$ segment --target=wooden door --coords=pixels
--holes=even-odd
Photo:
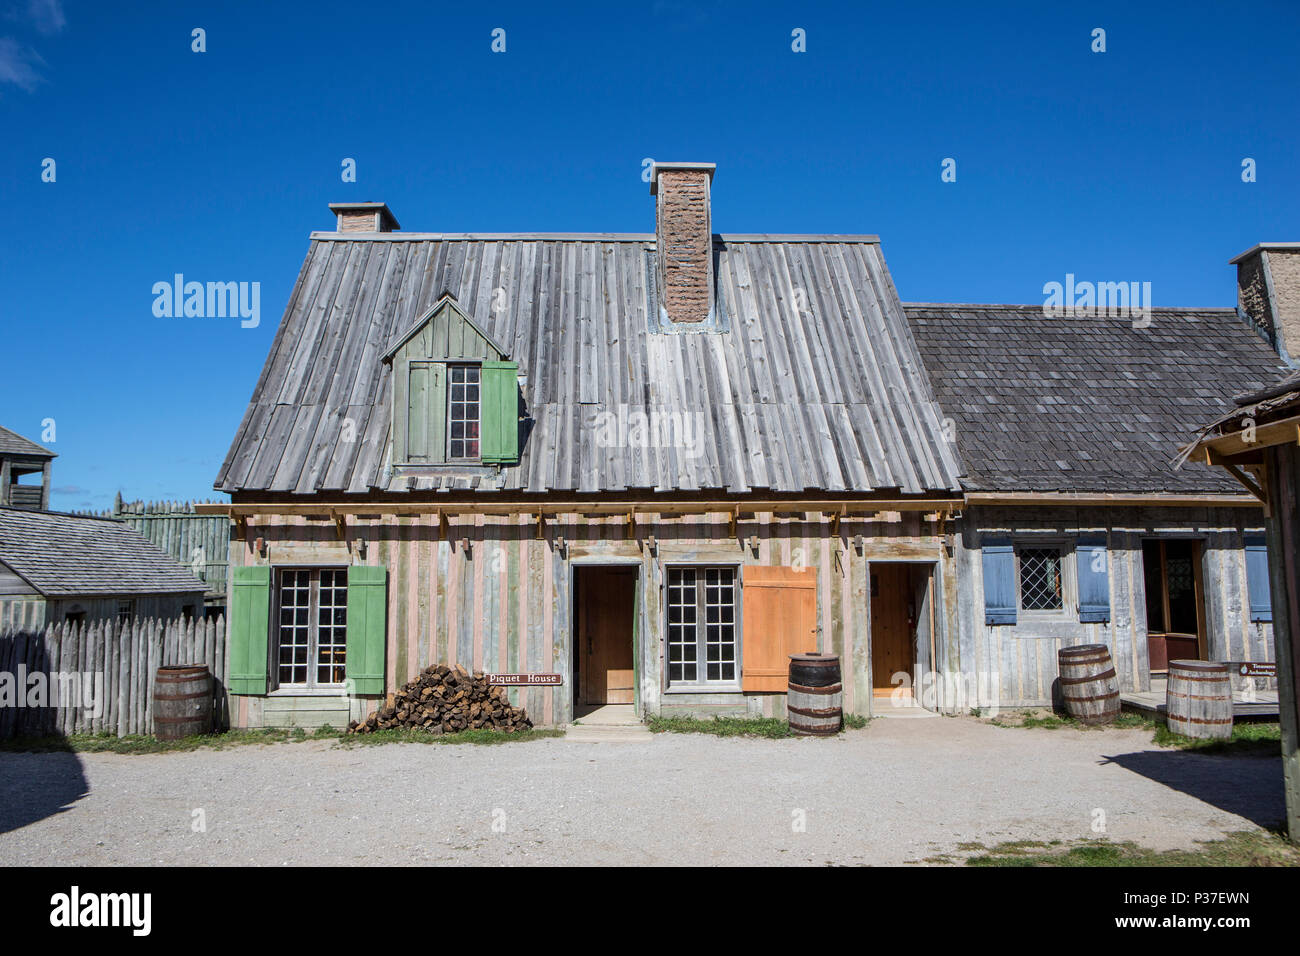
[[[871,651],[873,691],[878,694],[892,692],[898,685],[891,683],[892,675],[904,671],[911,676],[914,665],[913,643],[909,615],[909,605],[911,597],[911,575],[908,565],[872,563],[870,567],[871,583]]]
[[[633,568],[586,567],[578,569],[579,701],[583,705],[630,704],[634,701],[633,629],[637,570]]]
[[[1157,540],[1143,541],[1144,581],[1146,594],[1149,672],[1166,671],[1170,660],[1185,659],[1206,659],[1203,587],[1200,564],[1201,553],[1199,541],[1181,539]]]

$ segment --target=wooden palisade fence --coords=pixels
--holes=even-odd
[[[153,684],[158,666],[204,663],[212,674],[214,726],[218,729],[229,727],[225,618],[174,620],[140,619],[54,624],[36,632],[22,631],[0,633],[0,680],[8,680],[17,699],[5,699],[0,709],[0,738],[90,733],[122,736],[153,733]],[[100,707],[85,706],[91,697],[86,688],[98,684]],[[41,681],[34,674],[44,674],[44,697],[39,699],[33,689]],[[55,698],[53,688],[61,686],[64,690]]]

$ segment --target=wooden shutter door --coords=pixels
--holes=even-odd
[[[1080,622],[1105,622],[1110,620],[1109,562],[1105,539],[1080,539],[1076,546],[1076,558]]]
[[[481,367],[481,459],[486,464],[512,464],[518,461],[518,433],[519,423],[518,388],[518,364],[513,362],[484,360]]]
[[[356,695],[382,695],[384,691],[386,636],[386,567],[350,565],[347,570],[346,675],[346,684],[349,693]]]
[[[230,693],[242,695],[262,695],[267,693],[269,648],[268,644],[271,568],[267,566],[240,566],[232,569],[232,593],[229,624],[230,638]]]
[[[743,595],[742,686],[743,691],[785,691],[788,686],[789,654],[818,651],[816,592],[816,571],[812,569],[799,570],[791,567],[771,567],[749,566],[743,569],[742,590]]]
[[[1017,619],[1017,603],[1014,547],[1010,543],[989,541],[982,544],[982,559],[986,625],[1002,625],[1015,624]]]
[[[1245,552],[1250,619],[1253,622],[1272,622],[1270,585],[1267,548],[1265,538],[1258,536],[1248,536],[1245,540]]]

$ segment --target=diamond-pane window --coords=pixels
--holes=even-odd
[[[1019,550],[1021,606],[1026,610],[1060,610],[1063,606],[1062,593],[1061,554],[1058,548],[1027,548]]]

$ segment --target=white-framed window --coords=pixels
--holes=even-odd
[[[277,620],[275,652],[277,682],[279,686],[313,687],[342,685],[345,679],[347,594],[347,568],[286,568],[278,570],[276,594]]]
[[[740,677],[738,634],[738,579],[735,567],[685,567],[668,567],[666,574],[666,600],[667,632],[666,636],[667,676],[669,685],[736,685]]]
[[[448,460],[476,460],[480,458],[480,438],[481,408],[480,395],[481,367],[476,364],[453,364],[448,366],[447,419],[448,448],[447,453]]]

